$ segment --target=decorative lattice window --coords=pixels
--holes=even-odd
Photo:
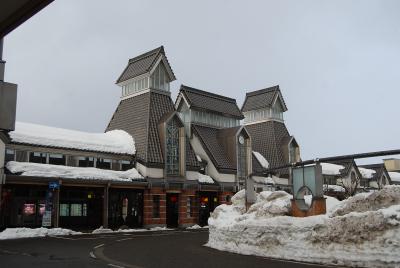
[[[180,175],[179,160],[180,160],[179,155],[179,127],[177,124],[176,120],[172,120],[167,124],[166,135],[166,171],[167,175],[172,176],[178,176]]]

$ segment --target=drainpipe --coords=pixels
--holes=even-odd
[[[3,61],[2,55],[3,57],[3,39],[4,38],[0,39],[0,81],[4,81],[5,64],[7,62]]]

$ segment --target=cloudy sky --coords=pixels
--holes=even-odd
[[[246,92],[279,84],[289,109],[285,116],[288,129],[301,145],[303,159],[388,149],[398,149],[400,144],[400,15],[400,1],[318,1],[232,1],[170,1],[135,1],[131,0],[107,1],[57,0],[6,37],[4,47],[4,58],[6,62],[6,80],[18,84],[18,99],[17,120],[86,131],[103,132],[117,105],[121,91],[115,82],[130,58],[161,45],[165,46],[167,56],[178,79],[172,86],[172,96],[174,100],[180,83],[236,98],[241,107]]]

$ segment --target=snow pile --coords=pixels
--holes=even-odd
[[[54,236],[59,236],[74,235],[83,234],[80,232],[76,232],[68,229],[56,228],[34,228],[34,229],[22,227],[23,228],[8,228],[4,230],[4,231],[0,233],[0,240],[10,239],[29,238],[37,237]]]
[[[216,208],[209,220],[210,228],[208,246],[218,249],[242,254],[320,263],[334,265],[374,267],[400,267],[400,257],[398,250],[400,243],[400,186],[392,186],[371,194],[365,194],[341,202],[331,198],[327,198],[327,206],[328,214],[303,218],[298,218],[286,216],[290,211],[290,200],[291,196],[283,192],[263,192],[257,196],[257,202],[245,213],[244,192],[240,192],[232,198],[233,205],[222,205]],[[306,197],[306,201],[310,203],[311,197]],[[350,212],[349,207],[358,212]],[[363,201],[353,201],[363,199]]]
[[[330,185],[325,184],[323,185],[323,189],[324,191],[339,192],[345,192],[345,188],[339,185]]]
[[[28,123],[16,122],[15,130],[9,133],[12,141],[18,143],[30,144],[82,150],[96,151],[123,154],[135,154],[135,144],[131,135],[122,130],[114,130],[104,133],[91,133],[65,129],[46,126]]]
[[[388,172],[390,177],[392,181],[396,182],[400,182],[400,173],[398,172]]]
[[[363,178],[369,179],[373,178],[373,177],[376,172],[375,170],[371,169],[369,169],[360,167],[358,168]]]
[[[196,174],[198,175],[197,180],[200,182],[198,183],[214,184],[214,181],[210,176],[199,173]]]
[[[143,179],[143,175],[142,177],[135,168],[125,171],[120,171],[106,170],[94,168],[89,168],[75,167],[35,163],[11,161],[6,164],[6,168],[13,173],[21,173],[22,176],[52,177],[58,178],[75,179],[100,180],[121,181],[125,182],[139,179]]]
[[[269,184],[275,184],[275,182],[272,177],[252,177],[253,179],[256,183]]]
[[[335,164],[327,163],[321,163],[322,169],[322,174],[325,175],[340,175],[340,170],[344,169],[344,166]]]
[[[258,152],[254,151],[253,150],[253,154],[256,158],[260,164],[264,169],[268,169],[269,167],[269,162],[264,158],[265,157]]]

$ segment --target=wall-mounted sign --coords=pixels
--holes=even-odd
[[[45,227],[51,227],[51,221],[52,215],[51,211],[45,211],[43,215],[42,222],[42,226]]]
[[[52,181],[54,182],[49,182],[49,189],[54,189],[52,190],[56,189],[59,189],[60,185],[58,181]]]

